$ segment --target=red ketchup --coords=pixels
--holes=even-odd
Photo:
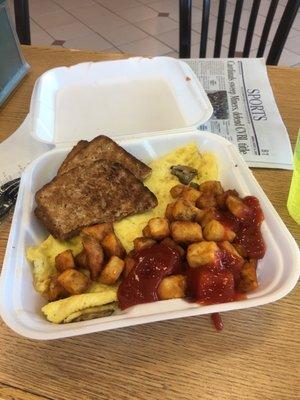
[[[237,288],[240,281],[240,273],[243,266],[244,260],[240,257],[225,250],[220,250],[214,262],[197,268],[189,268],[187,276],[188,278],[188,296],[192,301],[196,301],[202,304],[211,304],[229,302],[245,298],[244,294],[238,292]],[[216,219],[236,233],[236,237],[233,243],[239,244],[242,248],[246,258],[259,259],[263,257],[265,253],[265,246],[260,229],[264,217],[257,198],[252,196],[248,196],[242,200],[247,207],[247,211],[241,218],[237,218],[227,210],[219,209],[217,211]]]
[[[257,259],[263,258],[265,253],[266,248],[263,239],[260,228],[262,223],[264,219],[263,213],[260,207],[259,201],[256,197],[248,196],[243,199],[243,203],[249,207],[250,211],[246,217],[246,218],[240,221],[240,225],[237,231],[237,235],[234,242],[241,245],[245,252],[246,257]]]
[[[129,307],[139,304],[153,302],[158,300],[157,289],[162,279],[167,276],[173,274],[178,274],[181,270],[181,261],[179,253],[175,250],[167,246],[160,243],[161,244],[155,244],[151,247],[136,252],[133,256],[136,263],[128,275],[121,283],[118,289],[118,295],[119,307],[123,310]]]
[[[224,326],[220,313],[214,313],[212,314],[211,315],[211,319],[214,326],[217,331],[219,331],[223,330]]]

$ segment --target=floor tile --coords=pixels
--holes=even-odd
[[[149,37],[148,38],[128,44],[124,45],[118,46],[122,51],[141,56],[141,55],[150,56],[157,56],[165,54],[171,51],[172,51],[172,49],[153,38]]]
[[[175,0],[167,0],[163,1],[161,0],[148,4],[148,7],[150,7],[154,9],[159,12],[167,12],[169,13],[169,17],[177,21],[179,21],[179,1]]]
[[[71,10],[70,13],[93,30],[99,32],[103,29],[109,29],[107,28],[113,29],[126,24],[126,21],[111,12],[98,4],[93,6]]]
[[[105,17],[88,22],[86,22],[87,26],[88,26],[93,30],[101,35],[103,31],[110,31],[113,29],[117,29],[121,27],[122,26],[128,26],[128,23],[124,20],[116,16],[108,16],[110,17]]]
[[[91,33],[92,33],[92,31],[79,21],[77,21],[70,24],[59,26],[60,27],[47,28],[47,32],[57,39],[65,39],[63,40],[74,39],[80,37],[85,36]]]
[[[211,16],[209,20],[208,36],[210,39],[214,39],[215,38],[217,22],[217,18],[213,16]],[[232,25],[225,21],[224,22],[223,35],[230,33]],[[201,20],[200,22],[196,24],[192,24],[192,30],[193,30],[200,34],[201,32]]]
[[[114,47],[113,47],[106,49],[102,50],[102,52],[107,53],[121,53],[121,52],[118,48]]]
[[[106,16],[110,16],[115,15],[108,10],[100,5],[95,3],[96,4],[90,5],[92,6],[81,7],[70,10],[70,13],[80,19],[87,22],[97,20],[97,18],[102,19],[106,17]]]
[[[37,24],[35,22],[31,17],[30,19],[30,29],[31,33],[34,32],[39,32],[41,29],[41,27]]]
[[[174,52],[170,52],[164,55],[166,56],[175,58],[179,58],[179,54],[180,53],[176,52],[172,51]]]
[[[236,47],[236,51],[243,51],[246,35],[246,30],[242,29],[239,30],[238,37]],[[258,49],[260,40],[260,37],[257,35],[253,35],[252,43],[251,46],[251,50],[253,50]],[[222,45],[227,47],[228,48],[229,48],[230,38],[231,34],[229,33],[230,34],[223,35],[223,38]]]
[[[300,31],[298,35],[299,36],[292,37],[290,38],[289,36],[286,42],[285,47],[286,49],[291,51],[300,55]]]
[[[150,4],[155,2],[158,0],[137,0],[142,4]]]
[[[283,49],[281,56],[279,60],[278,65],[287,66],[292,66],[298,63],[300,63],[300,55],[294,53],[286,49]],[[265,58],[267,58],[270,49],[270,45],[269,44],[266,48],[264,55]],[[255,57],[256,55],[254,51],[250,52],[250,56]]]
[[[62,47],[62,46],[65,42],[65,40],[55,40],[52,42],[52,46],[57,46]]]
[[[300,30],[300,13],[299,11],[294,21],[293,28],[298,30],[299,32]]]
[[[245,9],[243,9],[240,21],[240,27],[244,29],[247,29],[249,21],[250,15],[250,11]],[[232,24],[234,13],[234,7],[233,7],[230,9],[226,10],[225,20],[231,24]],[[260,26],[262,31],[264,23],[265,22],[265,18],[259,15],[258,14],[255,29],[257,30],[258,26],[259,28]]]
[[[67,40],[64,44],[65,49],[66,48],[81,49],[86,49],[98,51],[101,51],[112,47],[111,43],[108,42],[95,33],[90,34],[79,38]]]
[[[61,7],[67,10],[73,10],[79,8],[87,7],[92,6],[96,4],[96,2],[92,0],[55,0]]]
[[[45,29],[47,30],[47,28],[52,28],[61,26],[76,22],[76,19],[66,12],[61,9],[60,10],[60,11],[41,15],[37,17],[32,17],[34,20],[36,22]]]
[[[160,17],[157,17],[149,19],[142,21],[136,22],[135,25],[142,29],[149,34],[153,35],[157,35],[166,32],[176,29],[179,25],[178,22],[173,21],[169,18]]]
[[[142,4],[135,0],[94,0],[98,3],[109,9],[109,10],[116,11],[129,8],[141,6],[141,5]]]
[[[220,1],[218,0],[211,0],[210,3],[210,15],[213,16],[217,17],[218,16],[219,6]],[[199,8],[201,11],[203,7],[203,0],[194,0],[192,1],[193,7]],[[227,8],[230,8],[231,4],[227,3]]]
[[[270,4],[271,3],[270,0],[262,0],[259,7],[258,14],[264,17],[266,17],[269,10]],[[275,20],[281,18],[282,14],[283,14],[284,8],[282,5],[278,4],[276,10],[274,17]],[[252,6],[252,2],[250,1],[244,1],[244,6],[242,7],[246,10],[251,10]]]
[[[157,39],[161,41],[174,50],[179,51],[179,29],[175,29],[175,30],[163,33],[156,36]],[[192,45],[197,43],[198,42],[199,44],[200,39],[199,35],[194,32],[192,32],[191,39],[191,43]]]
[[[121,10],[120,9],[117,13],[118,15],[131,22],[136,22],[156,17],[158,13],[147,6],[141,5],[142,6]]]
[[[148,35],[144,32],[141,30],[130,24],[127,24],[120,27],[114,28],[112,30],[109,26],[107,29],[102,29],[104,28],[100,27],[98,33],[106,39],[115,45],[119,45],[128,43],[146,38]]]
[[[29,3],[29,7],[30,17],[35,18],[48,13],[57,12],[61,11],[61,8],[54,2],[50,0],[34,0]]]
[[[38,30],[40,31],[32,31],[31,34],[31,44],[33,45],[50,46],[53,42],[54,41],[53,37],[52,37],[44,31],[42,30]]]
[[[209,58],[213,57],[214,47],[215,42],[213,40],[209,39],[208,38],[207,45],[206,57]],[[199,56],[200,44],[196,44],[192,46],[191,47],[191,58],[199,58]],[[228,49],[223,48],[221,54],[222,57],[226,57],[227,55]]]
[[[272,42],[276,33],[278,26],[278,21],[275,21],[273,25],[271,27],[270,32],[268,38],[269,41]],[[300,34],[300,32],[297,30],[293,28],[292,27],[289,33],[288,38],[292,38]],[[260,33],[259,34],[260,36]]]

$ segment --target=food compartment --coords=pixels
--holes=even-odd
[[[189,303],[183,299],[167,300],[135,306],[123,312],[119,311],[110,316],[82,322],[58,325],[48,322],[41,313],[40,307],[47,302],[33,289],[31,267],[25,256],[27,246],[35,245],[47,237],[48,233],[40,225],[33,213],[35,205],[34,192],[54,177],[59,166],[70,148],[53,150],[45,154],[31,164],[26,170],[22,178],[19,197],[13,222],[8,248],[14,248],[13,252],[8,251],[4,263],[4,270],[1,283],[1,311],[3,318],[10,327],[19,333],[29,337],[40,339],[51,339],[93,332],[173,318],[239,309],[265,304],[278,299],[290,291],[295,284],[299,274],[299,251],[296,244],[246,165],[237,152],[229,142],[213,134],[192,130],[181,134],[170,133],[166,136],[153,135],[142,139],[119,140],[119,144],[144,162],[148,162],[186,144],[195,142],[201,151],[209,151],[214,153],[218,161],[220,181],[225,189],[235,188],[242,196],[253,195],[259,198],[265,217],[265,221],[262,226],[262,231],[267,248],[266,255],[259,263],[258,270],[259,286],[257,290],[249,294],[247,299],[228,303],[200,306],[194,303]]]

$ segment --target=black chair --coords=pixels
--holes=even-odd
[[[15,21],[16,25],[16,30],[21,44],[25,44],[29,45],[31,44],[30,31],[30,26],[29,11],[28,0],[14,0]]]
[[[276,32],[266,61],[268,65],[277,65],[290,30],[297,14],[300,4],[300,0],[288,0],[287,4],[284,11]],[[180,45],[180,50],[179,54],[180,58],[189,58],[191,46],[191,22],[192,0],[179,0],[180,4],[180,33],[179,37]],[[253,0],[242,56],[243,57],[249,57],[253,35],[254,34],[257,17],[261,0]],[[236,0],[229,45],[228,57],[234,57],[239,30],[240,21],[244,0]],[[256,57],[262,57],[264,53],[270,30],[276,10],[278,4],[278,0],[271,0],[265,23],[263,29]],[[206,58],[210,7],[210,0],[203,0],[202,20],[199,58]],[[216,30],[214,52],[214,57],[219,59],[221,51],[223,32],[227,0],[219,0],[218,18]]]

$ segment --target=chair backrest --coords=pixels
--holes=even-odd
[[[290,30],[297,14],[300,4],[300,0],[288,0],[273,40],[271,46],[267,60],[267,65],[277,65]],[[180,0],[180,33],[179,37],[180,45],[180,50],[179,54],[180,58],[189,58],[191,46],[191,34],[192,0]],[[232,26],[229,44],[228,57],[234,57],[235,55],[244,0],[236,0],[235,8],[232,22]],[[242,57],[249,57],[253,36],[255,29],[261,0],[253,0],[242,54]],[[264,53],[272,24],[279,0],[271,0],[264,25],[256,57],[262,57]],[[219,0],[219,4],[216,31],[215,36],[214,57],[219,58],[221,53],[224,23],[227,3],[227,0]],[[206,58],[210,9],[210,0],[203,0],[202,17],[199,57]]]
[[[29,11],[28,0],[14,0],[15,21],[16,25],[16,30],[21,44],[25,44],[29,45],[31,44],[30,31],[30,26]]]

